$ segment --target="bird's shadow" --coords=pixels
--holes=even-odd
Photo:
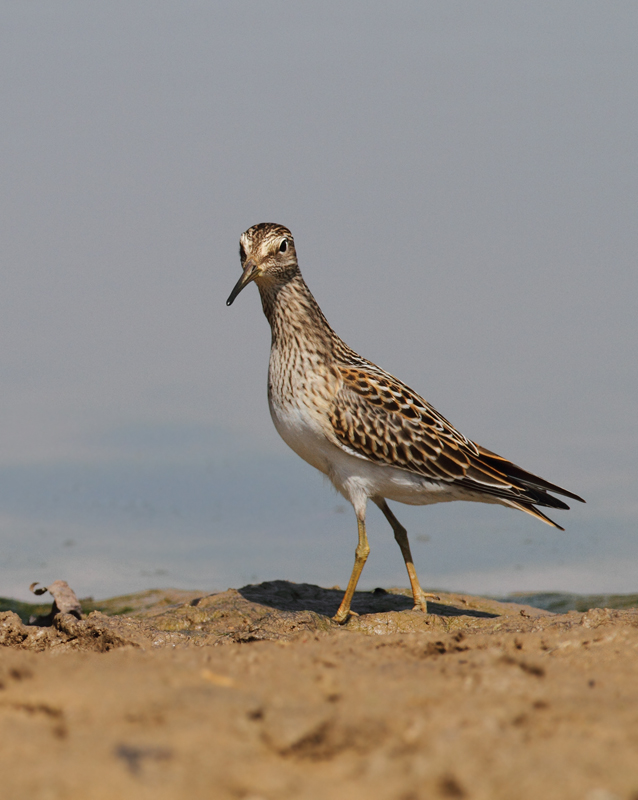
[[[343,597],[343,591],[339,589],[326,589],[315,585],[303,583],[299,584],[281,580],[275,580],[253,585],[248,585],[238,590],[242,597],[251,602],[287,612],[312,611],[324,616],[332,617],[336,612]],[[355,592],[351,608],[359,615],[411,610],[413,606],[413,598],[381,589],[376,589],[370,592]],[[497,614],[475,609],[461,608],[428,600],[428,611],[433,614],[448,617],[465,616],[485,618],[495,618]]]

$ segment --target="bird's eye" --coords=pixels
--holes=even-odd
[[[288,242],[287,239],[283,239],[279,247],[279,252],[284,253],[287,251]]]

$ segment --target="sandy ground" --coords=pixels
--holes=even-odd
[[[95,610],[81,619],[67,612],[29,627],[11,610],[0,614],[0,737],[0,796],[4,800],[216,798],[223,800],[327,799],[422,800],[429,798],[472,798],[488,800],[638,800],[638,609],[558,613],[460,595],[443,594],[427,616],[410,610],[409,599],[397,592],[359,593],[354,608],[361,613],[341,629],[329,620],[341,597],[338,591],[280,581],[206,596],[193,592],[152,592],[112,601],[108,615]]]

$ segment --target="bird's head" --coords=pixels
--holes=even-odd
[[[255,281],[260,288],[285,284],[298,273],[297,259],[293,237],[289,230],[284,226],[272,223],[260,223],[246,230],[240,238],[240,256],[243,273],[227,300],[227,306],[231,305],[237,296],[250,282]]]

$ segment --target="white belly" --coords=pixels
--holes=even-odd
[[[311,417],[306,410],[291,404],[281,405],[269,397],[269,406],[272,419],[276,429],[281,437],[294,452],[307,462],[326,475],[330,475],[331,450],[335,448],[325,437],[318,422]]]

